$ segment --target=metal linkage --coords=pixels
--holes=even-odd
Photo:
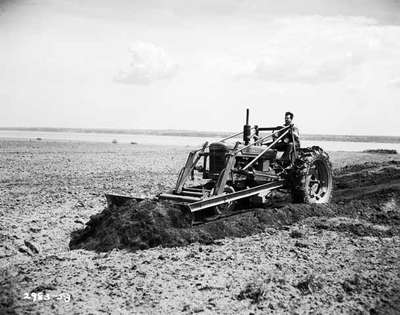
[[[293,130],[292,129],[292,133],[291,133],[293,145],[294,155],[295,159],[297,159],[297,154],[296,143]]]
[[[245,170],[247,169],[257,161],[265,152],[271,148],[281,139],[289,132],[289,127],[286,131],[273,142],[265,149],[250,162],[241,170]]]
[[[221,172],[215,185],[214,193],[212,194],[217,195],[223,193],[226,183],[235,164],[236,159],[234,154],[228,154],[225,167]],[[233,150],[234,151],[236,150],[239,145],[239,142],[237,142]]]
[[[194,151],[190,152],[189,156],[183,169],[180,171],[177,182],[176,181],[175,193],[178,194],[182,192],[182,189],[187,179],[201,157],[201,153],[203,153],[208,146],[208,142],[206,142],[201,149]]]
[[[177,180],[174,192],[176,194],[180,194],[187,179],[191,173],[201,157],[205,150],[209,147],[209,143],[207,142],[206,142],[201,149],[190,152],[185,165],[181,170],[178,176],[178,180]],[[243,132],[238,132],[240,133],[237,133],[219,140],[219,142],[223,142],[227,140],[235,137],[239,135],[243,134]],[[250,130],[255,128],[253,126]]]
[[[233,154],[236,155],[242,151],[252,146],[253,146],[258,143],[262,143],[265,140],[271,137],[276,134],[285,130],[286,132],[290,127],[291,126],[286,126],[288,127],[285,127],[264,137],[263,137],[248,145],[235,151]]]
[[[244,133],[243,132],[242,130],[241,132],[239,132],[230,136],[224,138],[218,141],[219,142],[225,142],[225,141],[238,136]],[[255,128],[253,127],[252,127],[251,130]]]
[[[232,135],[228,136],[217,141],[218,142],[225,142],[225,141],[236,137],[243,134],[243,131],[236,133]],[[204,149],[208,148],[209,147],[209,143],[208,143]],[[251,127],[251,128],[250,130],[256,129],[254,128],[256,127]]]
[[[191,203],[187,204],[187,206],[192,213],[199,211],[203,209],[215,206],[229,202],[241,199],[255,195],[264,192],[279,188],[284,186],[285,180],[279,180],[281,181],[276,181],[272,183],[268,183],[253,187],[243,190],[227,194],[221,194],[207,198]]]
[[[173,200],[183,202],[191,202],[198,201],[202,198],[198,197],[188,196],[184,195],[167,193],[163,193],[158,196],[159,199]]]

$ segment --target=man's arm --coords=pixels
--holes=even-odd
[[[272,140],[274,141],[282,135],[283,133],[284,132],[278,130],[285,128],[284,127],[284,126],[277,126],[275,130],[273,130],[274,134],[275,132],[277,133],[272,135]]]

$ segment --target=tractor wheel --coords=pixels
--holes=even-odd
[[[236,208],[237,204],[237,201],[232,201],[227,203],[226,203],[216,206],[216,212],[220,214],[224,214],[228,213],[232,211]],[[232,186],[226,185],[224,188],[224,194],[227,194],[235,192],[234,188]]]
[[[317,146],[309,148],[300,149],[299,156],[295,164],[294,175],[290,178],[292,189],[292,200],[296,203],[328,203],[332,197],[333,185],[332,167],[327,153]]]

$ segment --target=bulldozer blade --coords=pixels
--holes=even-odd
[[[193,202],[201,200],[201,198],[199,197],[190,196],[186,195],[181,195],[170,193],[163,193],[158,196],[159,199],[163,199],[168,200],[182,202]]]
[[[212,207],[216,206],[233,201],[238,200],[252,196],[260,193],[269,191],[283,187],[286,182],[282,180],[277,182],[268,183],[253,187],[243,190],[227,194],[221,194],[196,201],[192,203],[187,204],[187,208],[188,207],[192,213],[196,212]]]
[[[122,206],[124,204],[129,200],[133,200],[140,201],[144,200],[146,198],[131,196],[123,195],[109,194],[105,194],[107,202],[108,207],[112,208],[113,207],[115,206],[116,207]]]

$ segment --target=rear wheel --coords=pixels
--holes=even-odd
[[[292,201],[298,203],[327,203],[331,200],[333,188],[333,184],[332,167],[327,153],[323,151],[320,147],[315,146],[310,148],[300,149],[299,156],[295,164],[294,176],[290,179],[292,182]]]

